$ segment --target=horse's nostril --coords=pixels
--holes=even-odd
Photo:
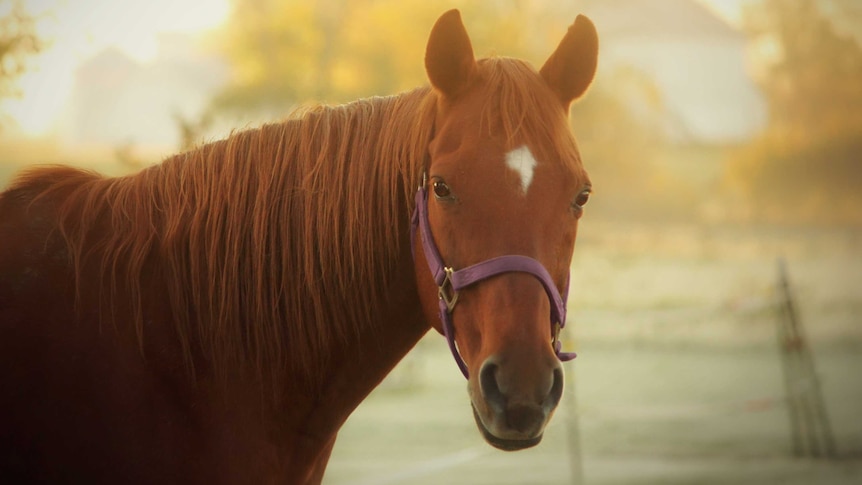
[[[559,366],[553,370],[553,380],[549,395],[548,396],[547,405],[554,408],[560,401],[562,396],[564,384],[564,374],[562,368]]]
[[[514,396],[520,403],[527,396],[534,396],[535,401],[530,401],[547,408],[554,408],[560,401],[562,396],[564,384],[564,375],[562,369],[559,365],[550,370],[550,374],[541,379],[537,378],[531,380],[534,384],[534,390],[525,392]],[[479,376],[479,382],[482,394],[488,404],[498,411],[505,409],[509,403],[509,397],[505,385],[501,385],[501,368],[492,357],[481,365]]]
[[[506,401],[505,397],[499,387],[497,376],[499,365],[487,359],[480,369],[480,385],[482,393],[487,403],[499,411],[505,407]]]

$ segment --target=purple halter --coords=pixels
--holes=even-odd
[[[561,297],[550,275],[541,263],[530,257],[518,255],[509,255],[493,258],[456,271],[445,265],[433,238],[429,225],[427,208],[428,198],[425,177],[416,194],[415,199],[416,206],[413,213],[411,228],[411,248],[415,257],[415,233],[419,231],[426,260],[430,270],[438,287],[439,311],[445,337],[451,352],[464,377],[469,378],[468,368],[459,353],[455,343],[454,332],[451,315],[458,300],[459,290],[496,275],[508,272],[522,272],[531,274],[538,279],[548,296],[551,304],[550,316],[552,344],[555,353],[562,362],[573,360],[577,355],[572,352],[562,352],[558,334],[565,325],[566,309],[565,303],[568,291],[568,280],[565,288],[564,297]]]

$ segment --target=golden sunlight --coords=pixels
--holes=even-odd
[[[18,81],[21,97],[3,101],[3,110],[15,121],[13,130],[27,136],[44,136],[53,133],[67,109],[75,73],[80,65],[106,49],[112,48],[139,62],[146,63],[158,56],[160,38],[168,33],[198,34],[217,27],[226,19],[229,9],[229,0],[149,0],[145,2],[134,0],[24,0],[25,11],[36,19],[36,34],[47,44],[42,52],[29,60],[27,72]]]

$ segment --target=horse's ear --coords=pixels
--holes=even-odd
[[[593,79],[596,70],[598,53],[598,36],[594,25],[588,18],[582,15],[578,15],[574,23],[569,27],[568,31],[553,54],[549,57],[540,71],[541,75],[560,99],[566,110],[572,102],[584,94]]]
[[[430,34],[426,50],[425,61],[426,71],[432,86],[445,96],[451,99],[457,97],[470,83],[476,69],[476,64],[471,43],[458,10],[454,9],[445,13],[437,20]]]

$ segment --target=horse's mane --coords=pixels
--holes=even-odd
[[[366,99],[339,106],[313,108],[299,112],[286,121],[232,134],[227,138],[175,156],[133,175],[111,179],[75,169],[33,170],[21,176],[14,186],[46,186],[40,197],[62,193],[59,227],[70,249],[80,289],[85,265],[98,267],[104,309],[109,312],[115,298],[128,298],[140,343],[145,337],[142,279],[154,277],[170,299],[171,315],[188,364],[199,350],[217,372],[244,367],[276,381],[290,369],[311,375],[327,361],[331,340],[346,341],[374,331],[372,327],[408,229],[413,193],[424,168],[436,110],[436,95],[426,87],[396,96]],[[536,103],[551,103],[535,95],[536,72],[519,61],[498,58],[481,61],[483,75],[490,77],[492,90],[484,118],[502,120],[502,130],[510,140],[550,133],[547,110],[537,109]],[[554,136],[560,150],[571,150],[569,143]]]

